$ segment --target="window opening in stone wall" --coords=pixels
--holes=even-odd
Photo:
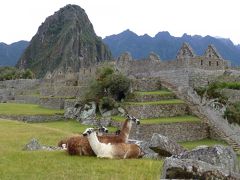
[[[209,66],[211,66],[211,61],[209,61]]]
[[[201,60],[201,67],[203,64],[203,60]]]
[[[218,61],[216,62],[217,66],[219,66],[219,62]]]

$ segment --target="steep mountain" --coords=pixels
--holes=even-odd
[[[146,35],[140,36],[129,30],[127,30],[119,34],[108,36],[103,40],[109,47],[114,57],[116,58],[125,51],[129,51],[135,59],[141,59],[147,57],[150,51],[152,51],[158,54],[162,60],[168,60],[175,59],[177,53],[183,42],[188,42],[192,47],[197,55],[202,55],[206,49],[209,44],[213,44],[217,49],[224,59],[227,59],[231,61],[233,65],[240,65],[240,45],[235,46],[230,39],[216,38],[209,36],[204,37],[197,35],[192,36],[185,34],[181,37],[177,37],[171,36],[169,32],[165,31],[164,32],[160,32],[153,37]]]
[[[95,34],[93,27],[87,15],[84,10],[80,7],[76,5],[67,5],[56,12],[51,16],[47,17],[44,23],[39,27],[37,32],[31,41],[29,46],[24,52],[17,64],[17,67],[22,68],[29,68],[35,73],[37,77],[43,77],[48,71],[52,72],[56,69],[61,69],[65,71],[70,68],[74,71],[78,71],[80,67],[89,66],[98,62],[111,59],[111,54],[107,47],[102,43],[102,39]]]
[[[8,45],[4,43],[0,43],[0,66],[15,66],[16,63],[18,59],[19,59],[23,52],[26,48],[28,46],[29,42],[25,41],[20,41],[13,43],[9,45]]]

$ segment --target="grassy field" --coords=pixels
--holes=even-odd
[[[179,99],[170,99],[168,100],[155,101],[145,102],[125,102],[126,105],[157,105],[172,104],[181,104],[185,103],[185,102]]]
[[[99,159],[95,157],[91,157],[69,156],[63,151],[48,152],[44,151],[35,151],[31,152],[27,151],[22,151],[23,146],[33,137],[38,139],[41,144],[50,145],[56,145],[59,140],[63,137],[69,136],[74,132],[82,131],[86,127],[79,124],[75,127],[73,122],[68,122],[64,121],[51,123],[46,123],[30,124],[0,119],[0,179],[52,179],[91,179],[89,180],[102,179],[159,179],[162,165],[162,161],[140,159],[128,160],[119,160]]]
[[[194,122],[198,123],[200,122],[199,118],[198,118],[194,116],[187,115],[185,116],[169,117],[153,118],[145,119],[141,119],[141,124],[156,124],[167,123],[171,123],[188,122]],[[116,121],[121,122],[125,120],[125,118],[120,116],[111,116],[112,120]]]
[[[45,179],[88,179],[92,180],[99,179],[115,179],[113,180],[124,179],[139,180],[143,179],[152,180],[159,179],[162,168],[163,161],[142,159],[124,160],[117,160],[101,159],[94,157],[69,156],[65,151],[56,151],[52,152],[46,151],[23,151],[22,149],[27,142],[32,138],[36,138],[42,144],[55,146],[60,139],[73,134],[81,132],[88,126],[84,126],[74,121],[68,121],[50,122],[31,124],[14,121],[0,119],[0,179]],[[205,140],[186,142],[180,144],[189,149],[191,149],[200,145],[207,145],[211,146],[215,144],[225,144],[224,142],[207,139],[203,139]],[[113,131],[116,129],[112,128],[110,129]]]
[[[169,91],[165,90],[162,90],[158,91],[146,91],[148,92],[144,91],[135,91],[134,94],[142,96],[147,95],[157,95],[161,96],[172,95],[173,93]]]
[[[65,112],[62,110],[58,110],[45,108],[38,105],[32,104],[26,104],[8,103],[0,103],[0,114],[5,115],[51,115],[58,114],[62,114]]]

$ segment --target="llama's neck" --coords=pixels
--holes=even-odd
[[[97,156],[98,157],[105,157],[112,158],[112,146],[109,142],[109,144],[101,143],[98,139],[96,132],[92,132],[88,137],[88,140],[91,147],[94,152]]]
[[[132,127],[132,123],[131,120],[126,119],[122,127],[121,131],[119,135],[120,136],[125,139],[126,142],[128,138]]]
[[[97,136],[96,132],[92,132],[88,137],[88,140],[90,145],[95,153],[96,155],[96,151],[100,148],[101,144],[98,139]]]

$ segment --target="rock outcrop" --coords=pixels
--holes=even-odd
[[[221,168],[230,170],[231,171],[237,172],[239,171],[238,166],[238,160],[236,155],[232,148],[228,146],[229,147],[227,147],[220,145],[216,145],[212,147],[200,147],[196,148],[191,151],[188,151],[181,154],[177,156],[178,158],[183,159],[191,159],[196,160],[203,161],[212,165],[217,166]]]
[[[162,174],[161,179],[223,179],[236,180],[240,178],[240,174],[239,174],[228,169],[221,168],[217,166],[214,166],[205,162],[191,159],[179,159],[171,157],[169,157],[164,161],[163,170]]]
[[[42,77],[48,72],[52,72],[56,69],[61,69],[61,73],[67,72],[70,67],[74,72],[78,72],[80,67],[88,67],[101,61],[111,59],[111,54],[107,47],[102,43],[102,39],[96,35],[94,31],[93,26],[89,20],[87,15],[84,10],[80,7],[76,5],[67,5],[47,18],[44,23],[40,26],[36,34],[32,39],[28,47],[23,54],[17,64],[18,68],[29,68],[36,74],[37,78]]]
[[[164,136],[160,134],[154,133],[149,144],[149,148],[153,150],[153,151],[157,153],[161,156],[169,157],[170,156],[174,155],[178,155],[186,151],[184,148],[174,141],[165,136]]]

